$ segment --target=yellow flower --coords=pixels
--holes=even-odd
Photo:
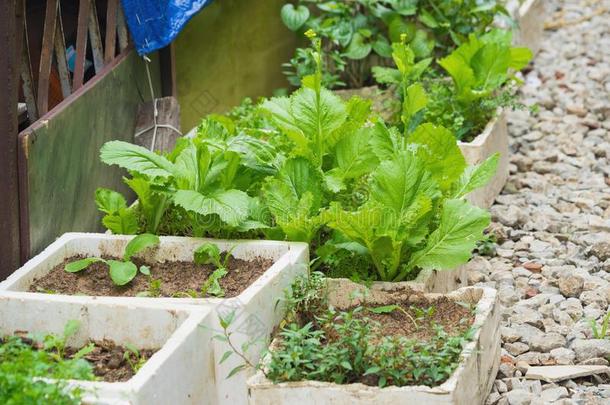
[[[317,36],[316,32],[312,29],[308,29],[305,33],[305,37],[306,36],[310,39],[312,39],[316,37]]]

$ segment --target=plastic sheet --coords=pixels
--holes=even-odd
[[[129,29],[136,46],[137,52],[141,55],[149,53],[166,46],[176,37],[190,19],[203,8],[212,2],[212,0],[121,0],[122,5]]]

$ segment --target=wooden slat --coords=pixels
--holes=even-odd
[[[105,55],[104,59],[105,63],[109,63],[114,59],[116,50],[117,24],[118,0],[108,0],[107,7],[106,23],[105,42]]]
[[[19,267],[20,261],[20,242],[19,181],[17,154],[18,112],[19,76],[19,68],[21,57],[21,47],[23,35],[23,2],[20,0],[0,1],[0,150],[0,281]]]
[[[122,7],[119,7],[117,19],[117,27],[119,42],[119,47],[121,53],[127,48],[129,42],[128,37],[128,33]]]
[[[59,3],[58,8],[58,16],[57,20],[54,44],[55,52],[55,59],[59,75],[63,98],[68,97],[71,93],[71,80],[66,57],[66,46],[62,20],[61,7]]]
[[[98,20],[97,14],[97,10],[95,0],[89,0],[91,1],[88,26],[90,43],[92,51],[95,73],[97,74],[102,69],[104,65],[104,61],[102,43]]]
[[[43,116],[48,110],[49,84],[53,54],[53,47],[57,18],[58,0],[48,0],[46,7],[43,35],[38,78],[38,112]]]
[[[72,89],[74,91],[78,89],[83,85],[85,66],[88,30],[88,25],[90,4],[90,0],[80,0],[77,27],[76,51],[73,81]]]
[[[32,76],[31,62],[30,61],[29,45],[27,33],[27,23],[24,17],[23,32],[23,43],[21,55],[21,68],[20,72],[22,83],[22,89],[25,99],[27,107],[27,111],[31,122],[36,121],[38,117],[36,101],[34,83]]]

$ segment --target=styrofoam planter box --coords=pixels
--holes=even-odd
[[[500,352],[499,311],[495,289],[487,288],[467,287],[447,295],[461,301],[476,303],[476,314],[473,326],[477,328],[472,341],[467,344],[462,353],[460,364],[449,379],[438,387],[416,386],[377,388],[358,383],[354,384],[340,385],[332,383],[309,381],[282,383],[275,384],[265,378],[261,371],[249,379],[248,383],[250,404],[254,405],[283,404],[299,404],[303,403],[337,405],[382,404],[471,405],[484,403],[493,383],[499,366]],[[402,283],[386,284],[382,286],[373,284],[372,289],[404,288]]]
[[[543,37],[545,17],[545,7],[544,0],[526,0],[514,10],[514,17],[518,26],[514,32],[513,41],[515,45],[528,47],[535,56],[540,49]]]
[[[419,291],[431,293],[447,293],[455,290],[461,287],[467,286],[468,280],[468,271],[469,263],[449,270],[422,270],[414,280],[406,282],[405,283],[414,289]],[[396,283],[387,283],[391,285]]]
[[[117,304],[113,299],[105,298],[93,299],[86,297],[62,297],[3,292],[0,296],[0,336],[11,335],[16,331],[62,334],[66,323],[71,320],[81,321],[77,334],[68,340],[68,344],[75,347],[84,346],[88,340],[98,340],[109,339],[120,345],[130,343],[140,349],[159,349],[130,380],[123,382],[96,382],[70,380],[70,385],[82,387],[86,392],[84,399],[86,404],[216,404],[214,385],[214,358],[212,349],[200,343],[211,339],[212,330],[209,325],[212,314],[210,308],[201,307],[191,308],[177,306],[173,309],[164,308],[158,305],[148,304],[138,306]]]
[[[232,256],[246,260],[258,256],[273,259],[274,263],[265,273],[238,296],[231,298],[207,298],[203,299],[175,298],[111,297],[109,302],[120,304],[132,304],[155,303],[170,308],[176,305],[195,304],[213,307],[212,327],[217,332],[222,332],[217,316],[235,312],[235,319],[232,325],[233,339],[237,347],[246,342],[258,341],[249,350],[252,361],[257,361],[266,345],[265,338],[269,336],[283,316],[282,307],[277,305],[286,290],[299,275],[307,275],[309,263],[308,244],[276,241],[236,241],[164,236],[158,248],[146,253],[147,259],[163,261],[190,261],[193,257],[193,251],[203,243],[210,242],[217,244],[223,252],[232,248]],[[0,291],[27,291],[33,280],[47,273],[66,258],[79,254],[87,256],[98,256],[102,255],[121,256],[125,246],[134,236],[85,233],[66,233],[0,284]],[[236,355],[219,365],[220,358],[229,348],[226,343],[216,340],[200,343],[205,347],[213,347],[215,354],[215,372],[219,403],[245,404],[247,400],[246,380],[248,373],[241,373],[229,379],[225,378],[234,367],[240,364]],[[43,300],[70,297],[65,295],[53,295],[38,293],[23,293]]]
[[[489,208],[502,190],[508,178],[509,172],[509,148],[507,122],[505,113],[501,110],[495,119],[490,122],[486,127],[483,132],[470,142],[458,142],[458,145],[462,152],[468,164],[473,165],[478,164],[491,156],[495,153],[499,153],[500,157],[496,174],[485,187],[475,190],[466,197],[473,204],[482,208]]]

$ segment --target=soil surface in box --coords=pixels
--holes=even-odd
[[[122,382],[127,381],[137,373],[132,369],[132,365],[127,361],[125,353],[127,352],[131,362],[134,366],[139,363],[141,367],[157,350],[138,350],[140,363],[133,353],[123,347],[115,345],[112,341],[105,340],[93,342],[95,346],[94,350],[83,358],[93,365],[93,373],[105,382]],[[76,353],[78,350],[67,348],[67,356],[69,357]]]
[[[361,311],[359,317],[365,317],[378,322],[384,336],[400,336],[425,341],[435,336],[434,325],[441,326],[445,332],[452,336],[457,336],[466,332],[474,321],[475,316],[472,310],[465,305],[454,301],[446,297],[440,297],[434,300],[424,300],[417,302],[395,302],[374,306],[373,308],[385,305],[399,305],[401,309],[396,309],[388,313],[378,314],[367,310]]]
[[[112,341],[108,340],[92,341],[94,347],[92,351],[84,356],[83,359],[89,362],[92,367],[93,374],[101,380],[108,382],[125,382],[132,378],[140,367],[158,351],[158,349],[144,349],[138,350],[137,357],[130,351],[124,347],[117,345]],[[71,359],[81,348],[65,347],[64,359]],[[32,346],[36,349],[42,349],[31,339],[24,336],[20,336],[23,342]]]
[[[33,292],[44,292],[74,295],[115,296],[135,296],[140,293],[149,291],[150,278],[142,274],[138,274],[131,282],[124,286],[117,286],[112,282],[107,265],[101,262],[94,263],[86,269],[76,273],[69,273],[64,270],[65,264],[85,258],[83,256],[75,256],[66,259],[44,276],[34,280],[29,289]],[[200,292],[202,286],[215,269],[212,265],[198,265],[192,262],[179,262],[149,263],[135,258],[133,262],[139,267],[144,264],[150,267],[152,279],[161,281],[158,297],[188,297],[187,292],[192,291]],[[273,263],[272,259],[257,258],[247,261],[231,257],[228,264],[228,273],[220,281],[220,285],[225,292],[224,297],[233,297],[238,295],[261,276]],[[119,259],[108,257],[104,259]]]

